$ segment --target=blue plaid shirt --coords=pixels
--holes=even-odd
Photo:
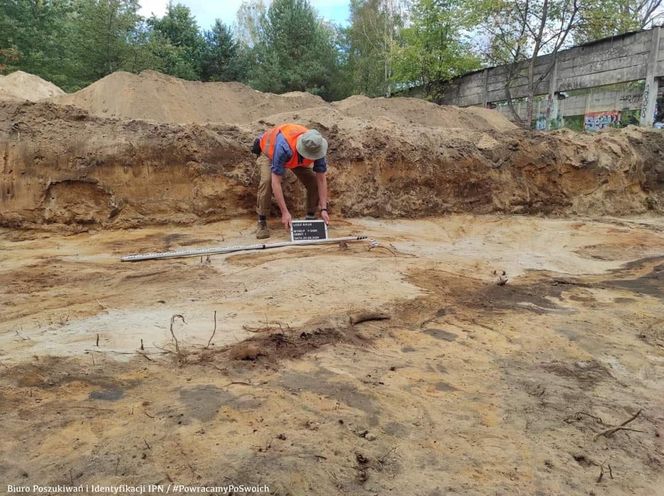
[[[291,159],[293,151],[291,149],[282,133],[280,131],[277,135],[271,167],[271,172],[282,177],[285,170],[285,164]],[[314,161],[313,166],[313,172],[323,173],[327,171],[327,165],[325,157]],[[302,163],[302,157],[298,154],[298,163]]]

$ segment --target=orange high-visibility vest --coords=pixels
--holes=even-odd
[[[302,162],[299,162],[298,154],[296,146],[298,137],[307,132],[309,130],[305,127],[297,124],[283,124],[266,131],[261,138],[260,143],[262,152],[271,160],[273,159],[277,136],[279,132],[281,132],[289,146],[292,152],[291,158],[285,165],[286,168],[294,168],[300,166],[308,166],[312,164],[313,160],[302,157]]]

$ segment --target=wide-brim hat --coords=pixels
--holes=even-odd
[[[327,154],[328,143],[317,130],[309,130],[298,137],[296,145],[297,151],[305,158],[311,160],[317,160],[323,158]]]

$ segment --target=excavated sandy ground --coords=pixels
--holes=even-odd
[[[660,218],[549,219],[533,217],[461,215],[421,220],[336,220],[330,235],[366,234],[381,242],[374,250],[365,242],[337,245],[130,264],[117,261],[122,254],[193,247],[253,243],[251,219],[185,227],[161,227],[64,235],[12,230],[0,230],[0,370],[0,417],[4,434],[0,449],[0,479],[9,484],[190,484],[265,483],[273,494],[368,495],[664,495],[664,220]],[[388,313],[391,318],[349,325],[349,317],[372,311]],[[180,352],[176,354],[169,328],[174,314],[183,315],[172,324]],[[625,430],[605,432],[641,411]],[[216,332],[207,348],[216,311]],[[496,284],[504,270],[508,283]],[[276,230],[274,240],[287,238]]]

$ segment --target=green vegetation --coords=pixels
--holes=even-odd
[[[306,0],[274,0],[264,16],[260,17],[256,44],[253,48],[253,59],[248,71],[248,82],[258,90],[279,93],[287,91],[307,91],[327,97],[331,96],[333,89],[329,86],[338,65],[337,54],[334,45],[334,33],[318,19],[317,14]]]
[[[582,9],[576,34],[577,42],[587,42],[626,32],[636,31],[646,28],[658,14],[663,0],[584,0],[584,8]]]
[[[411,23],[401,31],[401,44],[394,50],[395,58],[395,79],[404,82],[412,82],[425,87],[428,94],[436,98],[440,92],[440,84],[460,74],[481,68],[481,57],[472,51],[470,43],[462,34],[463,30],[473,27],[472,10],[466,0],[420,0],[414,3],[411,13]]]
[[[378,96],[419,87],[427,98],[436,99],[445,80],[489,64],[524,61],[533,55],[552,53],[572,43],[645,27],[652,21],[662,0],[576,0],[349,0],[350,12],[349,26],[343,27],[324,22],[308,0],[246,0],[239,10],[233,28],[217,20],[209,31],[200,28],[188,7],[172,1],[163,17],[140,17],[140,0],[0,0],[0,71],[4,74],[20,69],[50,80],[67,91],[75,91],[119,69],[136,73],[149,68],[185,79],[208,81],[241,81],[259,90],[272,92],[307,91],[331,100],[355,94]],[[527,73],[533,92],[538,81]]]

